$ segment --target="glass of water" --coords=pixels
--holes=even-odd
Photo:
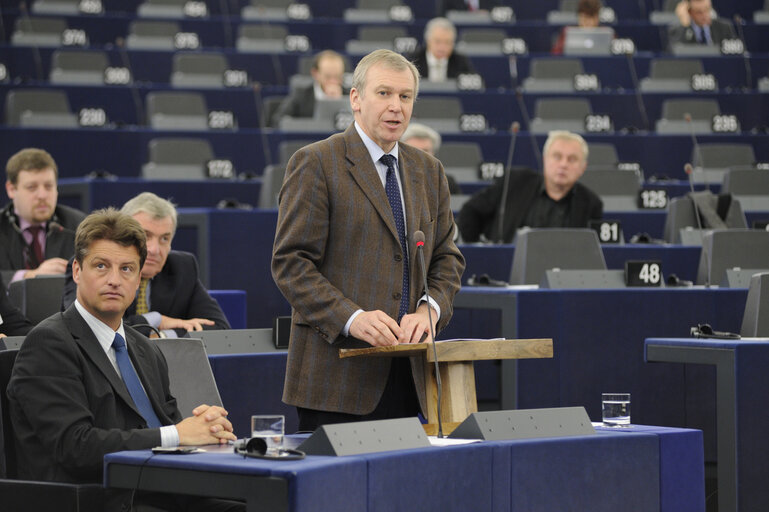
[[[604,426],[615,427],[630,426],[630,393],[602,393],[602,416]]]
[[[267,448],[266,455],[271,456],[278,456],[283,445],[285,419],[283,415],[253,415],[251,421],[251,436],[264,439]]]

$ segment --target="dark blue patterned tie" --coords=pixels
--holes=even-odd
[[[136,406],[150,428],[157,428],[162,426],[151,405],[147,395],[142,386],[138,376],[130,361],[129,355],[127,351],[125,341],[119,333],[116,333],[112,346],[115,350],[116,354],[117,363],[124,382]]]
[[[398,317],[398,322],[408,312],[409,300],[409,262],[407,248],[407,241],[405,233],[405,225],[401,200],[400,193],[395,173],[395,157],[386,153],[379,160],[387,166],[386,182],[385,187],[387,196],[392,210],[399,239],[403,253],[403,261],[404,265],[402,289]]]

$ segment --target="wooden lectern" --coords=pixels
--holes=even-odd
[[[442,384],[441,417],[446,435],[472,413],[477,411],[476,389],[474,376],[473,361],[480,360],[553,358],[552,339],[515,339],[513,340],[468,340],[437,342],[436,347]],[[421,356],[424,364],[428,422],[425,428],[428,434],[435,434],[437,430],[438,415],[437,398],[437,386],[434,369],[434,357],[432,344],[428,343],[404,344],[392,346],[351,349],[339,349],[340,358],[365,356],[372,357],[396,357]]]

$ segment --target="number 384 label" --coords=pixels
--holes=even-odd
[[[662,283],[662,273],[661,262],[653,260],[645,261],[632,260],[625,263],[625,280],[627,286],[646,287],[659,287]]]

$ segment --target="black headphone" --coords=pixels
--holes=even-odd
[[[736,340],[742,339],[740,335],[735,333],[718,331],[714,331],[710,325],[706,323],[707,324],[699,324],[695,327],[691,327],[691,336],[696,338],[711,339]]]
[[[305,452],[294,449],[280,449],[277,455],[267,455],[267,442],[262,438],[256,436],[251,438],[238,440],[234,445],[234,452],[245,457],[275,460],[299,460],[305,458]]]

